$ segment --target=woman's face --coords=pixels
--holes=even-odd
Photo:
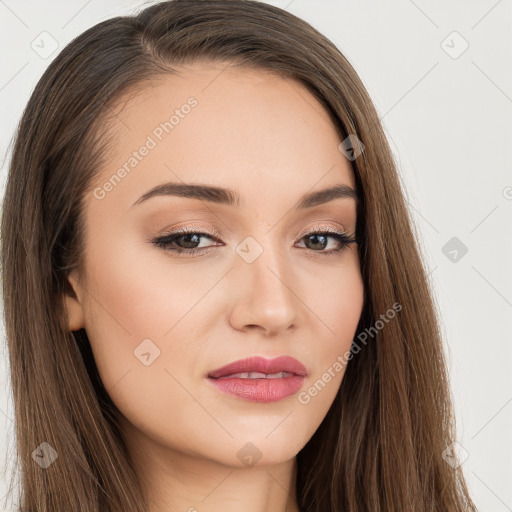
[[[350,348],[363,306],[363,288],[356,243],[344,246],[335,235],[345,233],[352,239],[356,229],[356,203],[353,197],[329,196],[298,206],[305,195],[336,186],[356,187],[350,164],[337,147],[341,142],[325,109],[301,84],[262,71],[225,69],[219,65],[196,63],[120,102],[109,129],[113,137],[106,162],[86,204],[85,269],[69,276],[79,300],[66,298],[70,330],[85,327],[103,384],[119,410],[131,444],[166,461],[166,454],[180,454],[233,466],[274,464],[293,458],[318,428],[335,398],[345,371],[335,364]],[[255,355],[268,359],[290,355],[305,366],[306,377],[281,377],[270,383],[251,378],[241,381],[229,378],[234,395],[219,387],[208,375],[217,368]],[[164,184],[175,185],[160,193],[141,199],[149,191]],[[172,242],[169,235],[182,228],[193,234],[177,234]],[[240,199],[229,203],[230,194],[219,189],[229,189]],[[186,184],[199,187],[193,190],[178,189]],[[213,186],[218,192],[199,189]]]

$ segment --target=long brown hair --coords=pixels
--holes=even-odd
[[[371,99],[353,68],[335,45],[306,22],[281,9],[253,0],[172,0],[147,7],[135,16],[116,17],[95,25],[68,44],[48,67],[28,102],[17,131],[2,210],[1,231],[4,312],[15,410],[16,465],[21,471],[20,507],[24,512],[147,511],[142,487],[134,471],[115,416],[115,407],[100,380],[84,329],[68,332],[63,296],[72,292],[67,280],[68,272],[83,265],[83,199],[90,191],[103,154],[109,149],[100,130],[115,101],[176,66],[201,59],[272,71],[303,83],[320,100],[333,119],[342,141],[354,134],[364,145],[364,152],[351,162],[359,194],[357,233],[366,298],[357,333],[373,333],[349,362],[338,393],[323,422],[297,457],[297,501],[303,512],[416,512],[477,511],[468,493],[460,465],[446,463],[442,452],[455,441],[455,424],[437,314],[390,148]],[[45,441],[58,453],[58,460],[42,471],[32,454]],[[401,306],[395,317],[379,330],[374,327],[394,303]]]

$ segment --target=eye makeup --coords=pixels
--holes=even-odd
[[[222,242],[220,234],[214,230],[203,230],[203,228],[189,226],[172,230],[149,240],[154,246],[172,254],[182,257],[205,255],[215,250]],[[320,256],[333,256],[342,252],[351,244],[357,242],[351,234],[337,230],[330,226],[321,226],[313,230],[308,231],[298,239],[300,241],[305,240],[309,243],[313,240],[313,244],[328,245],[329,238],[335,241],[337,247],[327,251],[306,247],[305,250],[316,253]],[[210,239],[218,244],[205,247],[196,246],[196,244],[201,244],[201,239]],[[194,247],[180,247],[180,244],[191,245]]]

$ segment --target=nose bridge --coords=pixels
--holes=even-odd
[[[259,326],[268,332],[275,332],[288,329],[296,324],[299,302],[293,292],[293,274],[287,254],[282,243],[278,243],[272,235],[258,235],[258,240],[251,236],[246,237],[236,248],[237,256],[235,277],[240,287],[240,292],[237,296],[238,300],[233,309],[232,324],[239,329],[249,326]]]

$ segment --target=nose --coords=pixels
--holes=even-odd
[[[236,263],[236,268],[232,275],[237,291],[234,295],[235,300],[230,313],[230,323],[232,327],[240,331],[248,332],[252,330],[261,331],[267,336],[273,336],[293,331],[297,326],[301,309],[303,303],[294,289],[293,274],[290,264],[283,258],[279,258],[276,251],[265,248],[262,254],[250,263],[241,258]]]

